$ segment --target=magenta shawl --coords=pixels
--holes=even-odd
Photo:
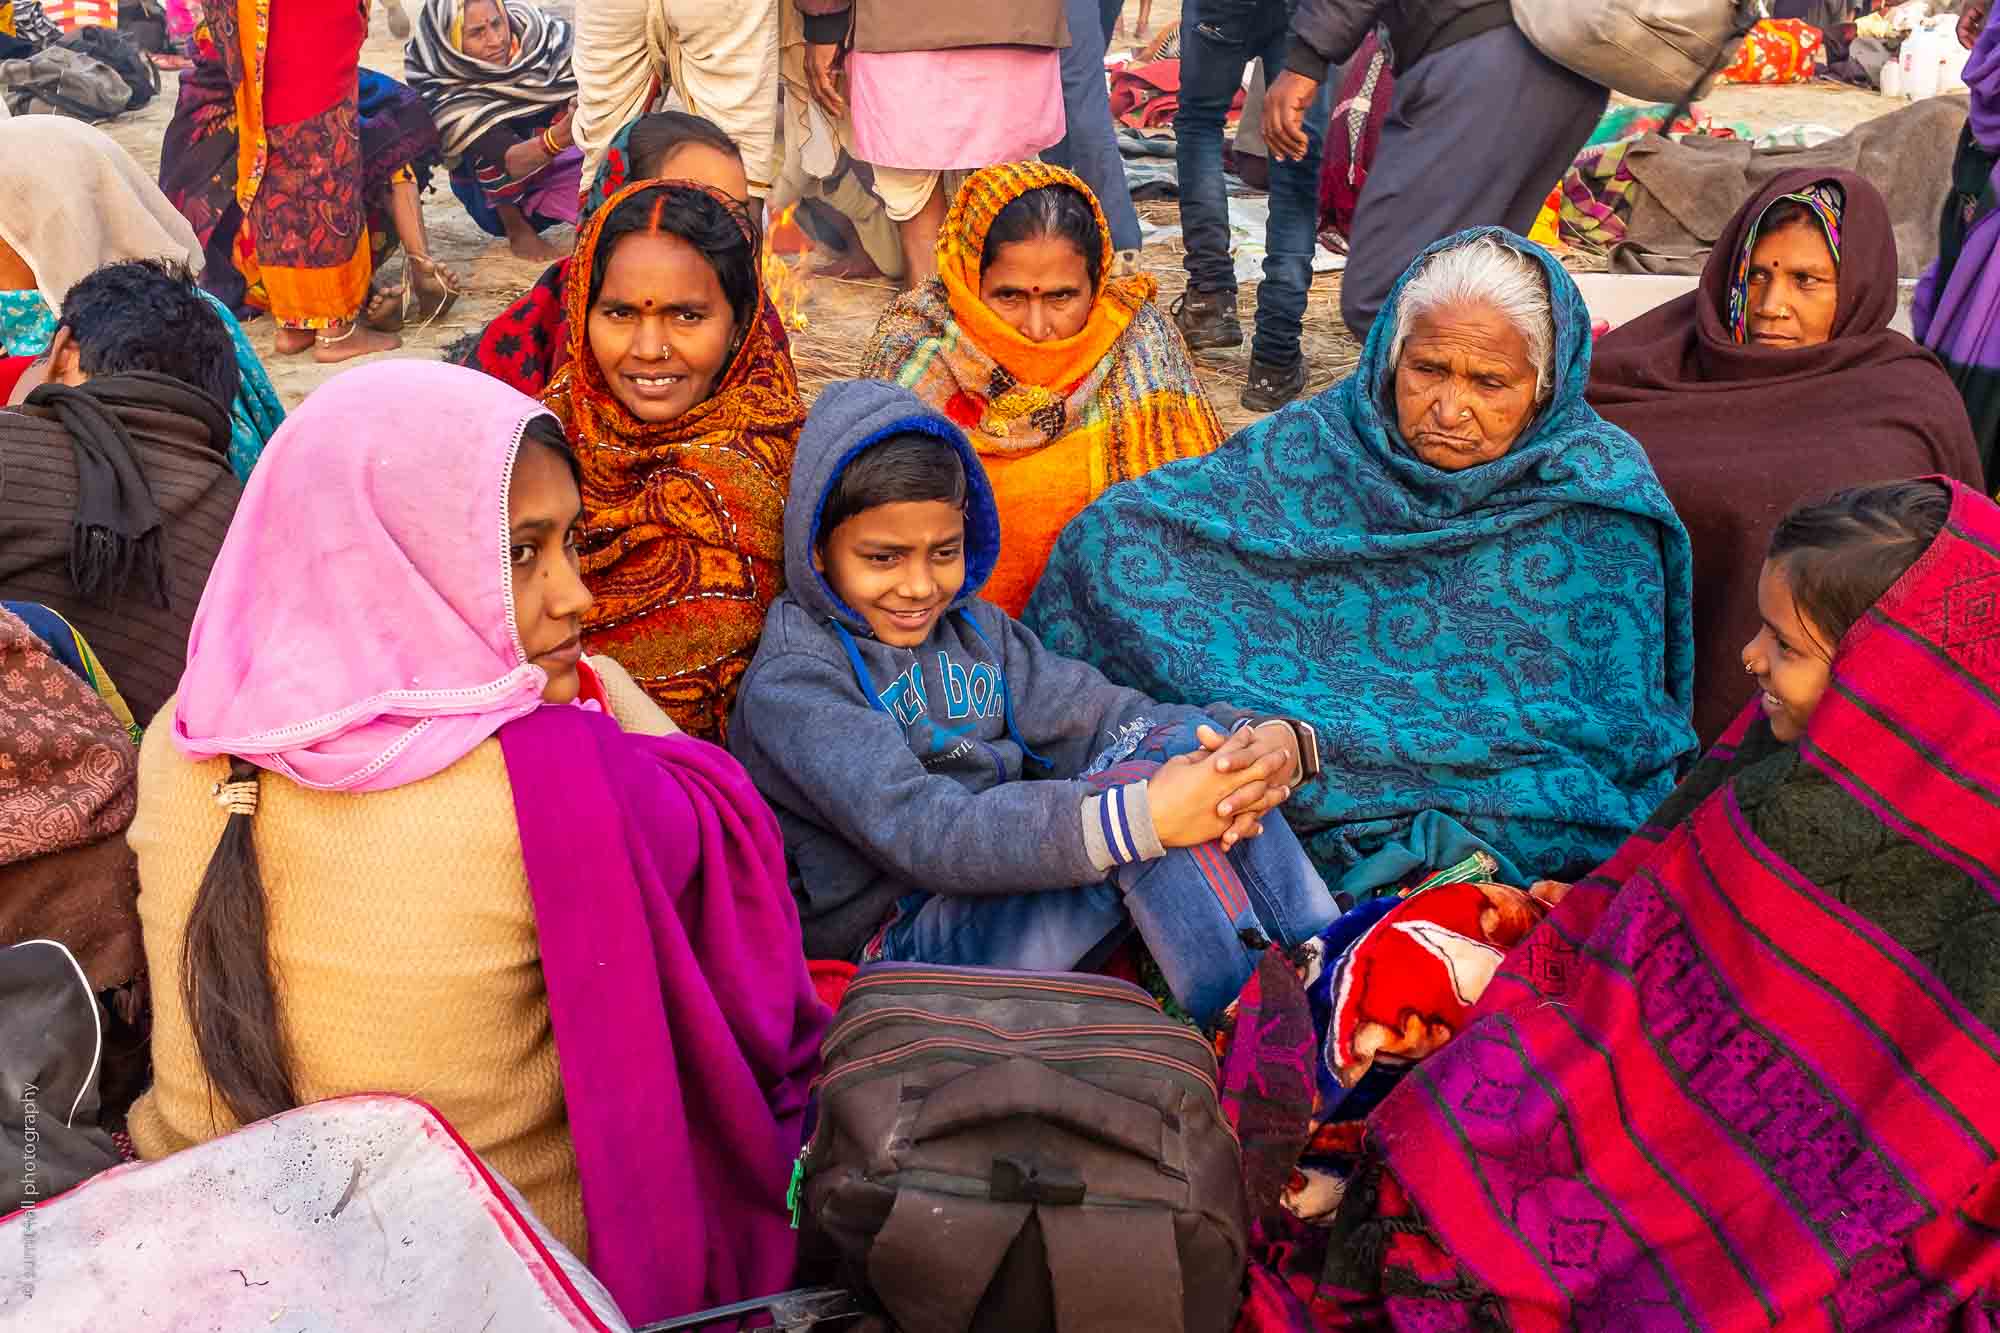
[[[1408,1329],[1620,1330],[1844,1329],[1849,1333],[1966,1333],[1994,1328],[2000,1297],[2000,797],[2000,507],[1958,485],[1945,532],[1838,645],[1831,684],[1799,743],[1780,746],[1753,704],[1649,824],[1507,957],[1463,1034],[1411,1072],[1370,1118],[1367,1163],[1350,1186],[1330,1243],[1325,1323]]]
[[[592,1268],[635,1325],[781,1291],[791,1279],[796,1249],[786,1199],[791,1163],[801,1145],[809,1082],[829,1015],[810,985],[776,822],[738,763],[718,747],[686,737],[646,738],[625,734],[609,718],[582,708],[540,708],[500,730],[531,887],[568,1115],[581,1180]]]

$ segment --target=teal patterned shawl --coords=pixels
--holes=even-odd
[[[1382,404],[1404,275],[1350,378],[1245,430],[1207,457],[1177,462],[1112,488],[1066,527],[1023,619],[1052,647],[1168,702],[1218,700],[1311,720],[1318,728],[1326,774],[1295,794],[1285,810],[1329,881],[1350,892],[1372,892],[1414,865],[1482,845],[1500,857],[1508,877],[1571,874],[1602,862],[1670,791],[1693,749],[1690,543],[1638,443],[1583,402],[1590,352],[1589,318],[1577,286],[1547,253],[1511,233],[1489,228],[1459,233],[1425,254],[1492,235],[1537,261],[1548,275],[1555,323],[1554,394],[1504,458],[1455,473],[1436,469],[1412,455]]]

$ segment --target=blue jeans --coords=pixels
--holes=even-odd
[[[1181,98],[1175,121],[1181,221],[1190,289],[1202,292],[1235,292],[1222,155],[1226,116],[1250,61],[1262,60],[1266,80],[1273,83],[1281,72],[1289,39],[1289,5],[1272,0],[1187,0],[1182,16]],[[1269,215],[1263,280],[1259,288],[1252,353],[1256,362],[1287,369],[1301,359],[1300,338],[1317,238],[1322,145],[1336,73],[1329,72],[1304,120],[1309,149],[1302,162],[1270,162]]]
[[[1106,883],[1071,889],[979,896],[912,894],[904,899],[878,945],[883,960],[1048,971],[1072,970],[1129,923],[1137,927],[1178,1002],[1205,1026],[1236,996],[1253,970],[1264,939],[1292,949],[1322,931],[1339,915],[1335,902],[1283,818],[1266,818],[1263,833],[1224,852],[1219,842],[1168,851],[1164,858],[1120,867]],[[1131,782],[1166,759],[1198,748],[1192,723],[1156,728],[1116,770],[1116,782]],[[1108,776],[1094,785],[1114,785]]]
[[[1104,62],[1107,41],[1099,37],[1102,7],[1097,0],[1065,0],[1071,44],[1061,52],[1060,64],[1066,120],[1066,136],[1041,154],[1044,161],[1073,170],[1094,192],[1111,230],[1115,250],[1139,249],[1142,243],[1140,223],[1132,201],[1109,104]]]

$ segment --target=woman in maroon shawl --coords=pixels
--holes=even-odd
[[[1848,171],[1811,168],[1778,176],[1730,221],[1706,262],[1699,288],[1604,336],[1595,346],[1587,400],[1603,417],[1638,438],[1689,533],[1694,553],[1695,727],[1704,745],[1713,742],[1753,692],[1736,656],[1757,627],[1754,576],[1778,519],[1799,502],[1842,487],[1938,472],[1977,487],[1983,475],[1963,400],[1931,354],[1888,326],[1897,311],[1897,252],[1886,204],[1870,182]],[[1758,265],[1748,263],[1759,247],[1767,252]],[[1811,263],[1796,263],[1800,242]]]
[[[2000,508],[1973,491],[1935,479],[1846,493],[1789,520],[1762,579],[1768,627],[1739,651],[1779,703],[1748,707],[1651,821],[1504,958],[1462,1034],[1408,1074],[1368,1120],[1366,1148],[1328,1238],[1326,1267],[1309,1280],[1253,1285],[1252,1327],[1435,1330],[1845,1330],[1849,1333],[1991,1333],[2000,1302],[2000,860]],[[1773,647],[1823,631],[1835,641],[1781,666]]]

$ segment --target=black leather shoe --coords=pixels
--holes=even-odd
[[[1236,295],[1234,291],[1204,292],[1188,289],[1172,306],[1173,317],[1188,347],[1193,350],[1237,347],[1243,343],[1243,332],[1236,308]]]
[[[1307,376],[1305,361],[1302,357],[1290,367],[1277,367],[1253,359],[1248,379],[1240,400],[1244,409],[1260,412],[1272,412],[1297,398],[1306,386]]]

